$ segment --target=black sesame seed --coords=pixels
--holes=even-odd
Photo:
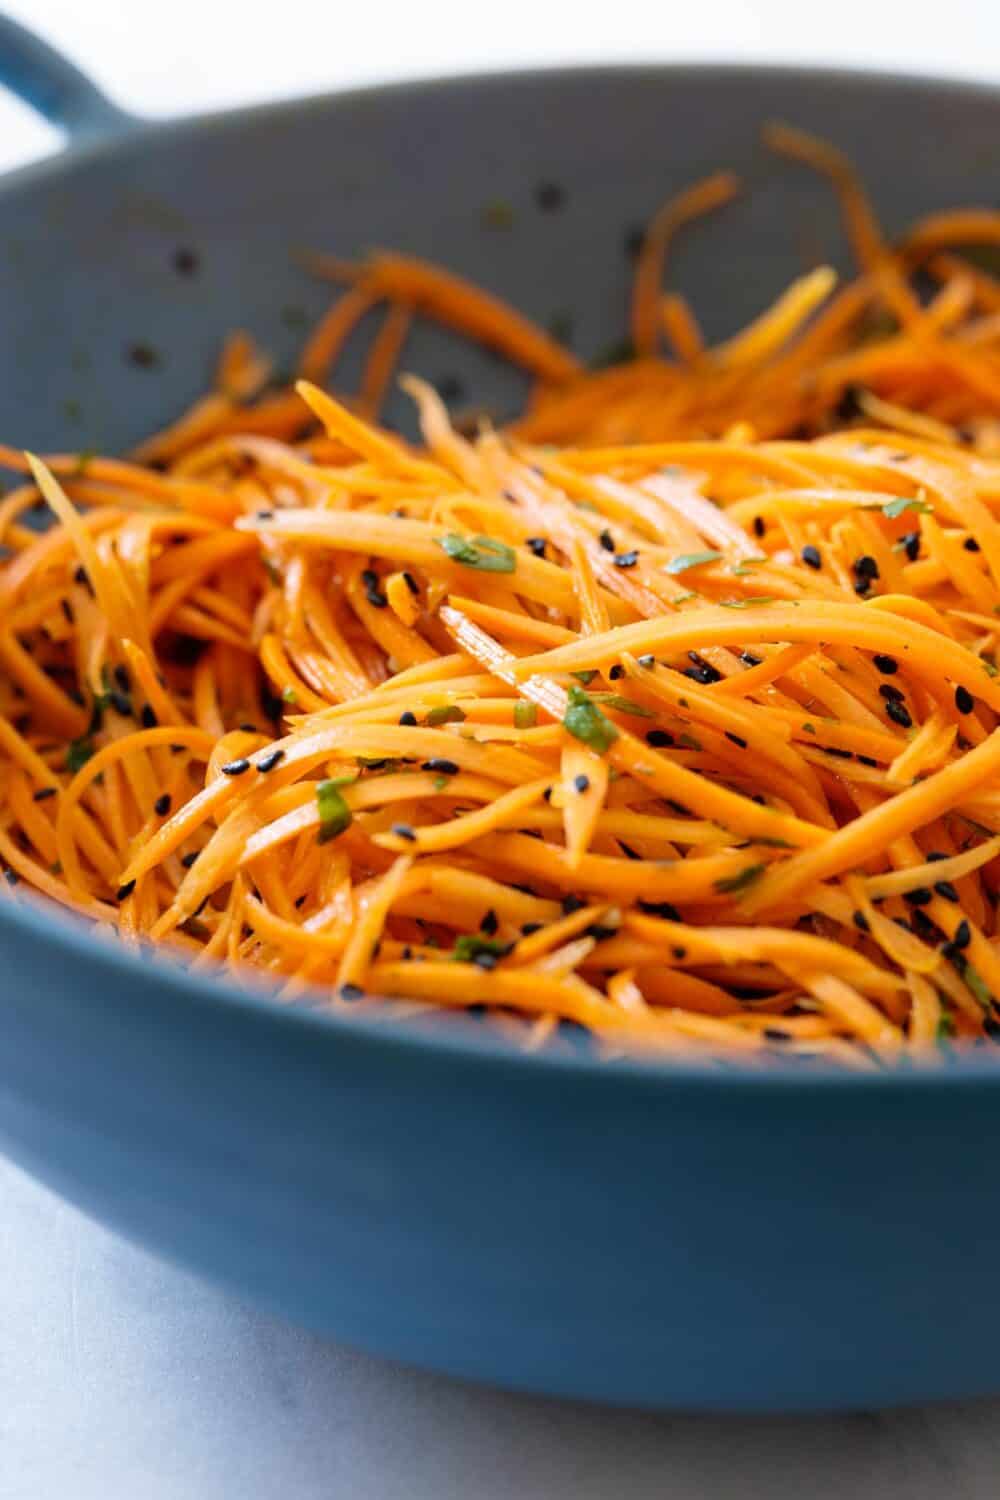
[[[360,1000],[364,997],[364,992],[361,986],[351,983],[346,983],[340,986],[340,998],[346,1002],[356,1002]]]
[[[183,856],[180,862],[185,869],[190,869],[195,863],[199,856],[199,851],[194,851]]]
[[[655,902],[639,899],[636,903],[642,912],[655,916],[661,919],[680,923],[681,918],[677,908],[669,902]]]
[[[405,585],[413,596],[419,596],[419,586],[409,571],[404,570],[402,575]]]
[[[142,709],[140,715],[142,726],[147,729],[157,727],[158,720],[154,710],[149,704],[145,704]]]
[[[171,811],[172,800],[170,794],[164,793],[157,798],[154,804],[154,811],[157,816],[164,817]]]
[[[590,786],[590,780],[588,776],[584,774],[579,774],[574,779],[574,788],[576,792],[582,794],[588,791]]]
[[[563,208],[566,200],[566,194],[564,188],[558,183],[551,181],[543,181],[536,186],[534,194],[537,207],[544,212],[554,212]]]
[[[955,689],[955,704],[959,713],[964,715],[971,713],[975,705],[975,701],[968,689],[960,685]]]
[[[757,657],[748,651],[744,651],[740,653],[740,660],[748,667],[754,667],[761,664],[762,658]]]
[[[403,823],[393,823],[390,831],[398,837],[411,842],[416,841],[416,833],[410,825]]]
[[[126,349],[125,354],[127,361],[137,368],[146,369],[155,368],[160,362],[160,355],[154,347],[147,343],[138,342],[131,345]]]
[[[672,955],[676,960],[681,961],[685,959],[687,955],[687,949],[682,946],[678,945],[671,948]]]
[[[459,765],[453,761],[445,758],[433,757],[422,764],[422,770],[448,776],[459,774]]]
[[[853,753],[848,750],[842,748],[830,746],[820,746],[821,750],[829,756],[842,759],[853,759]]]
[[[901,702],[905,701],[905,695],[899,688],[894,685],[887,683],[882,683],[878,689],[880,696],[889,701],[897,702]]]
[[[902,545],[908,560],[912,562],[917,560],[919,556],[920,544],[920,534],[917,530],[905,534],[901,539]]]
[[[599,534],[599,542],[602,548],[610,553],[614,553],[616,549],[613,537],[609,530],[605,529]]]
[[[465,384],[461,378],[453,373],[447,373],[434,382],[440,398],[446,402],[458,401],[465,396]]]
[[[123,901],[133,893],[137,882],[133,879],[120,886],[117,890],[116,894],[116,898],[119,902]]]
[[[525,544],[534,555],[540,558],[545,557],[547,543],[545,537],[528,537]]]
[[[956,928],[951,941],[955,948],[961,950],[967,947],[971,941],[971,929],[968,920],[963,918]]]
[[[946,859],[950,857],[948,854],[942,851],[930,851],[925,856],[925,862],[938,862]]]
[[[888,717],[903,728],[912,728],[912,718],[905,705],[894,701],[889,701],[886,705],[886,712]]]
[[[863,388],[853,383],[845,386],[835,408],[835,415],[839,421],[846,422],[854,420],[861,415],[862,410],[859,399]]]
[[[747,748],[747,741],[740,736],[732,732],[726,731],[725,737],[740,748],[744,749]]]
[[[639,665],[645,669],[652,669],[655,664],[655,658],[652,653],[647,653],[637,658]]]
[[[125,666],[121,664],[117,664],[114,669],[113,675],[116,683],[121,692],[128,694],[131,690],[131,683],[129,673]]]
[[[858,762],[866,766],[873,768],[877,768],[878,762],[875,758],[858,753],[857,758]]]
[[[179,275],[188,276],[194,275],[198,270],[200,262],[197,252],[193,248],[181,246],[175,249],[171,258],[172,267]]]
[[[885,675],[893,675],[897,673],[898,669],[898,662],[891,656],[877,652],[872,658],[873,664],[879,672]]]
[[[860,910],[854,910],[852,918],[855,926],[861,931],[866,933],[870,931],[870,924],[864,912]]]
[[[819,550],[815,545],[809,544],[802,548],[801,555],[802,562],[809,567],[815,570],[819,570],[822,566],[822,558]]]
[[[619,839],[617,841],[622,852],[626,858],[633,861],[641,859],[641,855],[623,840]]]
[[[934,883],[934,890],[942,898],[954,903],[959,902],[959,895],[954,885],[949,881],[939,881]]]
[[[664,748],[674,744],[674,736],[669,732],[662,729],[654,729],[647,732],[645,738],[647,745],[654,748]]]
[[[274,511],[269,509],[260,509],[255,512],[255,519],[262,521],[271,521],[274,517]]]
[[[260,758],[256,763],[258,771],[265,774],[274,769],[281,761],[284,757],[285,753],[283,749],[277,748]]]
[[[614,558],[614,565],[621,569],[629,569],[636,565],[639,555],[638,550],[633,549],[624,553],[617,554]]]
[[[400,717],[398,722],[402,726],[411,727],[417,724],[416,716],[411,711],[405,711]]]
[[[904,901],[913,906],[924,906],[931,902],[933,895],[932,891],[926,887],[918,887],[903,894]]]
[[[760,516],[756,516],[753,521],[753,532],[756,537],[761,538],[765,535],[766,527],[764,519]]]
[[[494,935],[498,929],[499,923],[496,912],[491,908],[485,914],[480,924],[480,931],[489,936]]]
[[[251,762],[246,758],[241,757],[225,764],[220,768],[223,774],[230,777],[235,777],[243,774],[250,769]]]
[[[792,1034],[783,1029],[775,1027],[766,1027],[763,1031],[763,1036],[766,1040],[777,1043],[784,1043],[792,1040]]]
[[[633,226],[625,230],[623,242],[625,253],[628,259],[635,260],[641,251],[645,236],[645,226]]]
[[[963,544],[964,549],[972,553],[976,553],[980,552],[980,545],[974,536],[968,536]]]
[[[561,907],[564,915],[570,915],[581,909],[586,904],[584,900],[576,895],[571,894],[564,897],[561,902]]]
[[[613,681],[620,680],[624,675],[624,668],[619,664],[614,664],[609,671],[609,679]]]
[[[57,792],[57,787],[42,787],[33,793],[33,801],[37,803],[44,801],[56,796]]]
[[[543,924],[538,922],[527,922],[522,925],[520,930],[523,936],[528,936],[542,929]]]

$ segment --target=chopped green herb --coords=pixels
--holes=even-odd
[[[516,554],[513,548],[501,541],[484,536],[478,535],[470,540],[462,537],[455,532],[433,539],[451,559],[465,566],[482,571],[501,573],[513,573],[516,568]]]
[[[956,1032],[953,1016],[946,1010],[942,1008],[937,1024],[936,1033],[936,1040],[940,1042],[953,1038]]]
[[[680,555],[670,560],[665,566],[665,571],[671,575],[677,575],[696,567],[702,566],[720,560],[723,554],[715,550],[707,550],[700,552]]]
[[[575,738],[586,744],[599,754],[605,753],[618,737],[618,730],[581,688],[571,687],[568,694],[568,705],[563,721],[564,728]]]
[[[617,694],[600,692],[591,695],[591,701],[630,715],[647,718],[655,717],[654,712],[646,706]]]
[[[734,565],[731,571],[734,576],[743,576],[752,571],[754,567],[769,560],[763,556],[755,556],[747,558],[741,560],[738,564]]]
[[[432,785],[435,792],[441,792],[449,783],[449,778],[444,775],[439,775],[434,778]]]
[[[755,596],[740,600],[720,601],[720,606],[735,609],[742,609],[775,602],[775,596]]]
[[[491,201],[484,205],[481,216],[484,227],[491,229],[508,230],[514,225],[514,211],[512,205],[506,200],[498,199]]]
[[[295,688],[289,685],[284,688],[281,695],[284,702],[294,705],[298,703],[298,696]]]
[[[434,727],[451,722],[463,722],[467,717],[465,713],[457,704],[435,706],[426,714],[425,725],[429,727]]]
[[[576,679],[585,686],[588,686],[594,679],[598,675],[595,669],[569,673]]]
[[[815,726],[809,722],[805,722],[801,725],[803,730],[813,735],[817,733]]]
[[[316,792],[320,821],[318,840],[320,844],[330,841],[340,835],[351,825],[352,813],[340,790],[343,781],[338,778],[321,781],[317,785]]]
[[[519,729],[529,729],[537,726],[537,706],[531,702],[520,701],[514,705],[513,714],[513,725]]]
[[[759,879],[766,869],[766,865],[762,863],[748,865],[734,876],[721,878],[715,882],[715,888],[717,892],[725,894],[734,894],[742,892]]]
[[[495,960],[503,957],[510,952],[511,945],[479,934],[468,934],[457,937],[452,955],[454,962],[474,962],[482,956],[487,956]]]
[[[987,1014],[991,1014],[992,1002],[992,994],[979,973],[970,963],[966,962],[962,975],[963,980],[978,1002]]]
[[[92,757],[96,753],[96,748],[89,737],[80,737],[70,741],[65,762],[67,770],[74,773],[80,770]]]
[[[933,508],[927,501],[917,498],[898,497],[886,503],[881,507],[883,514],[889,519],[894,519],[907,512],[914,512],[922,514],[933,514]]]

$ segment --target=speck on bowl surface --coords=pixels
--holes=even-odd
[[[471,1023],[335,1019],[114,948],[71,921],[0,901],[0,1143],[16,1160],[119,1230],[313,1327],[406,1361],[535,1391],[682,1408],[757,1410],[845,1408],[1000,1390],[1000,1304],[985,1284],[1000,1245],[1000,1208],[987,1170],[1000,1107],[1000,1073],[983,1055],[934,1071],[862,1076],[601,1062],[583,1053],[521,1056]],[[588,356],[621,335],[631,231],[671,189],[719,165],[735,166],[750,189],[737,204],[684,239],[672,266],[713,335],[734,328],[821,254],[844,259],[835,209],[822,185],[763,154],[755,141],[762,119],[778,116],[830,136],[860,164],[891,231],[923,210],[995,199],[1000,150],[1000,92],[928,81],[781,70],[670,67],[503,75],[368,91],[152,128],[128,121],[57,65],[62,96],[44,101],[18,71],[45,68],[20,36],[17,85],[91,139],[2,185],[0,438],[43,449],[125,447],[203,388],[222,333],[245,325],[284,360],[327,295],[293,259],[302,245],[348,254],[382,243],[433,256],[489,285],[544,320],[571,320],[576,346]],[[408,363],[508,410],[519,398],[518,380],[484,354],[422,329]]]

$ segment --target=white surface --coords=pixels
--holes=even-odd
[[[943,1500],[985,1500],[998,1494],[1000,1403],[880,1416],[780,1421],[673,1418],[599,1411],[484,1392],[394,1368],[318,1341],[257,1314],[117,1241],[0,1163],[0,1500],[272,1500],[665,1500]],[[283,0],[280,6],[148,0],[19,0],[7,9],[67,51],[119,102],[136,112],[159,116],[403,75],[543,62],[686,57],[807,59],[977,76],[1000,69],[1000,4],[995,0],[953,0],[945,9],[851,0],[820,8],[790,0],[702,0],[689,5],[632,0],[585,8],[512,0],[491,8],[431,0],[362,6]],[[0,98],[0,170],[52,149],[57,138],[18,106]]]
[[[891,1414],[797,1419],[716,1419],[619,1412],[490,1392],[406,1370],[330,1345],[263,1316],[120,1242],[0,1162],[0,1498],[7,1500],[407,1500],[801,1500],[995,1500],[1000,1459],[1000,1402]]]

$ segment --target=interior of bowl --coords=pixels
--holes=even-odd
[[[857,162],[891,235],[920,213],[957,204],[994,201],[1000,153],[1000,91],[930,81],[778,69],[666,67],[526,73],[376,89],[137,131],[12,176],[1,191],[0,292],[6,363],[0,390],[0,440],[45,451],[119,451],[171,418],[206,387],[223,335],[242,326],[287,365],[331,294],[304,266],[303,252],[315,249],[350,258],[377,244],[429,256],[491,288],[551,328],[588,361],[621,343],[636,230],[667,196],[708,171],[731,166],[745,184],[739,200],[683,237],[670,264],[670,280],[689,297],[710,337],[724,336],[760,311],[792,278],[818,263],[849,264],[836,206],[823,183],[766,153],[758,141],[761,123],[775,116],[828,137]],[[405,364],[501,420],[516,410],[525,390],[517,375],[488,353],[423,324],[407,344]],[[38,917],[6,903],[0,908],[0,930],[38,940]],[[413,430],[407,399],[397,392],[388,405],[389,422]],[[463,1044],[482,1046],[481,1026],[447,1016]],[[75,929],[55,923],[50,938],[80,952]],[[341,367],[348,389],[360,370],[360,350]]]

